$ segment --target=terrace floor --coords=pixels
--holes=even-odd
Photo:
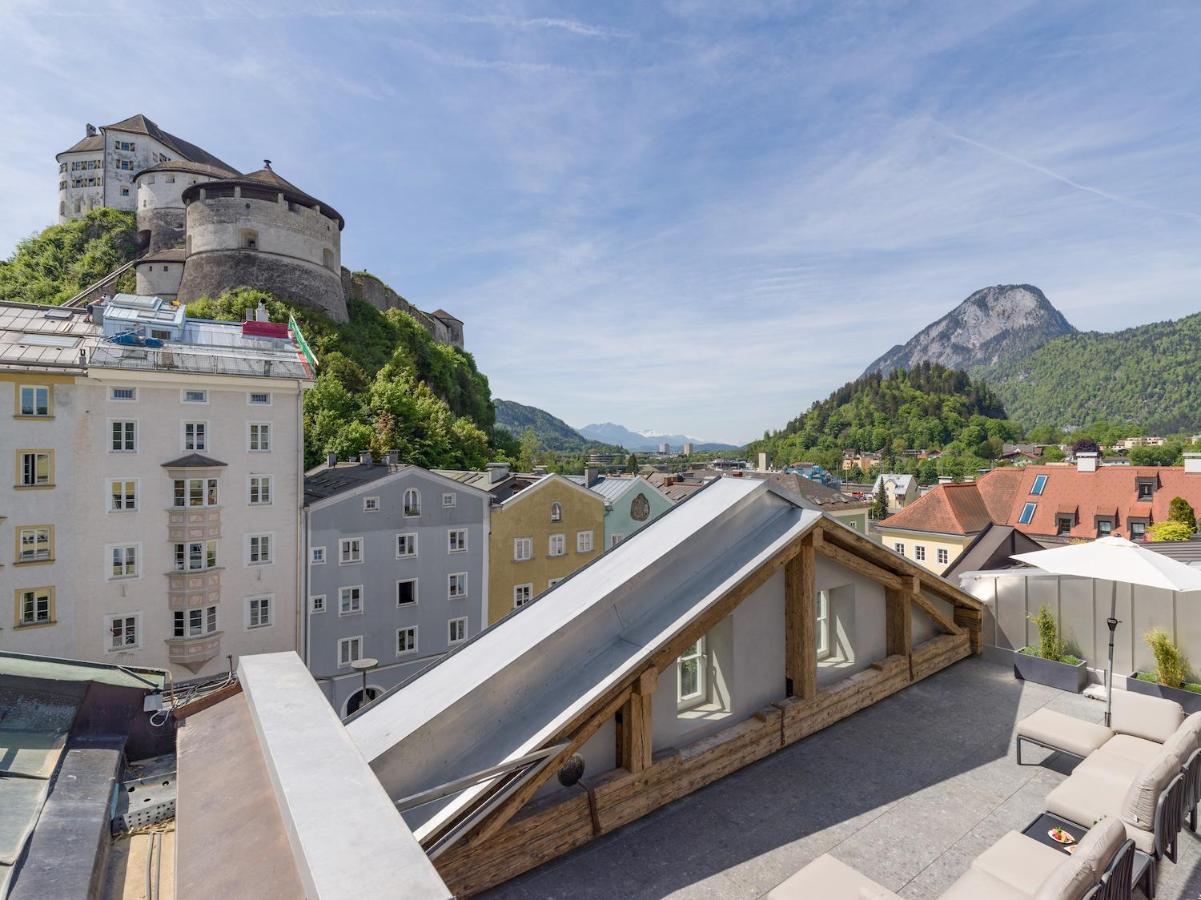
[[[906,898],[935,898],[965,871],[971,860],[1009,830],[1021,830],[1042,811],[1045,795],[1070,772],[1076,761],[1032,747],[1023,753],[1032,765],[1016,765],[1013,736],[1016,721],[1043,706],[1099,722],[1104,715],[1102,703],[1013,678],[1011,670],[973,658],[959,663],[828,728],[490,892],[489,898],[759,897],[819,855],[828,852]],[[1183,831],[1179,863],[1161,863],[1158,899],[1201,898],[1201,837]]]

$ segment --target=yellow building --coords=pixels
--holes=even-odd
[[[982,479],[979,483],[941,484],[901,510],[876,524],[876,529],[885,547],[916,562],[936,574],[941,574],[956,560],[979,533],[993,522],[990,505],[1000,481],[1010,481],[1007,473],[1003,479]]]
[[[488,624],[493,623],[533,599],[576,571],[601,553],[604,530],[604,502],[599,495],[557,474],[552,474],[515,493],[492,510],[488,560],[489,576]]]

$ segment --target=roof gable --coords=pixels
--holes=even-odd
[[[513,507],[524,499],[550,484],[558,484],[567,486],[576,491],[581,492],[592,500],[603,503],[602,499],[594,492],[557,473],[551,473],[505,499],[500,505],[502,509]]]

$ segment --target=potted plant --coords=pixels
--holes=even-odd
[[[1015,677],[1068,691],[1080,693],[1088,683],[1088,673],[1084,660],[1066,652],[1063,644],[1058,635],[1056,619],[1050,608],[1044,605],[1040,609],[1038,614],[1030,619],[1036,625],[1039,635],[1038,647],[1029,646],[1019,649],[1013,656]]]
[[[1180,704],[1187,713],[1201,711],[1201,684],[1188,681],[1188,661],[1164,629],[1155,628],[1147,632],[1144,639],[1151,649],[1156,661],[1155,673],[1134,672],[1127,678],[1127,690],[1172,700]]]

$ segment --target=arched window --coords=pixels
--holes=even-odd
[[[363,706],[368,704],[373,701],[378,697],[380,692],[377,688],[368,686],[365,693],[361,688],[351,695],[347,702],[346,711],[346,715],[348,716],[354,713]]]
[[[404,516],[411,517],[419,516],[421,509],[421,500],[420,493],[416,488],[411,488],[406,490],[403,496],[403,512]]]
[[[551,504],[550,511],[550,522],[560,522],[562,519],[562,508],[560,503],[556,501]]]

